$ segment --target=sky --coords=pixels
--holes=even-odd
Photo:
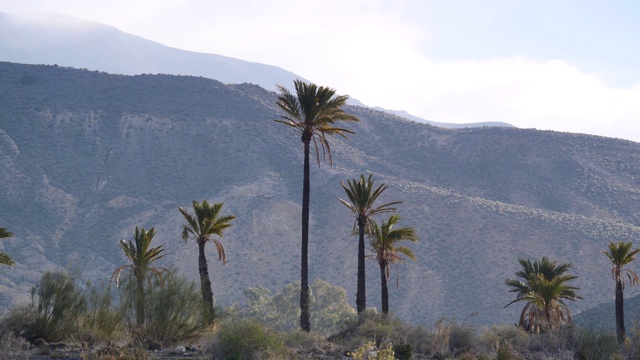
[[[179,49],[223,55],[249,61],[279,66],[319,85],[329,86],[368,105],[407,112],[437,122],[463,123],[500,121],[519,127],[592,134],[640,141],[640,20],[640,1],[632,0],[327,0],[320,1],[272,0],[0,0],[0,12],[15,13],[36,11],[62,14],[110,25],[123,31]]]

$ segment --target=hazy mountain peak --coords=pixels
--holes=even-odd
[[[269,90],[276,90],[276,84],[287,85],[300,76],[275,66],[250,62],[220,55],[192,52],[169,47],[140,37],[123,32],[113,27],[90,21],[63,15],[44,13],[26,13],[14,14],[0,13],[0,60],[19,63],[56,65],[103,71],[116,74],[134,75],[146,73],[201,76],[227,83],[255,83]]]

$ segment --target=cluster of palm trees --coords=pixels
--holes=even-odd
[[[539,333],[543,331],[552,330],[571,322],[571,313],[564,300],[572,300],[583,299],[575,293],[579,288],[566,284],[577,277],[566,273],[571,267],[571,263],[558,263],[543,256],[542,260],[532,262],[528,259],[520,258],[519,263],[523,268],[515,273],[519,279],[509,279],[504,282],[511,288],[510,292],[516,293],[516,298],[504,307],[522,301],[526,302],[519,319],[519,326],[530,332]],[[638,284],[639,278],[636,273],[624,267],[635,259],[635,255],[639,253],[640,249],[633,249],[631,241],[625,242],[621,241],[617,243],[611,242],[603,253],[612,261],[612,277],[615,282],[615,301],[616,333],[618,342],[623,343],[626,339],[626,333],[624,321],[624,290],[627,282],[632,286]]]
[[[185,242],[192,236],[199,247],[199,259],[198,264],[204,313],[206,321],[210,324],[214,321],[214,304],[212,287],[208,271],[208,266],[205,254],[205,245],[210,242],[215,244],[219,260],[226,264],[226,255],[224,247],[219,238],[223,237],[223,231],[232,225],[231,221],[236,217],[232,215],[220,215],[223,203],[210,204],[205,200],[198,202],[194,200],[193,204],[194,214],[181,207],[178,209],[188,223],[182,228],[182,238]],[[136,227],[134,234],[134,241],[119,240],[125,255],[131,262],[116,269],[111,276],[111,282],[115,281],[118,286],[120,275],[126,270],[130,270],[136,283],[134,300],[136,312],[136,324],[140,326],[144,325],[145,299],[145,280],[149,289],[152,285],[151,278],[156,278],[162,287],[166,273],[171,279],[171,274],[167,268],[151,266],[154,262],[166,256],[163,245],[155,247],[149,247],[155,235],[154,227],[147,231]]]
[[[327,87],[319,87],[314,84],[294,80],[295,94],[291,93],[285,86],[279,86],[280,94],[276,103],[283,112],[282,118],[275,121],[291,128],[299,135],[303,145],[303,177],[301,255],[300,327],[305,331],[310,331],[308,258],[310,189],[310,149],[313,142],[317,162],[320,167],[320,153],[332,163],[331,149],[327,136],[335,134],[346,139],[353,131],[335,125],[341,121],[349,122],[360,121],[357,117],[342,109],[349,97],[345,95],[337,95],[334,89]],[[391,229],[399,220],[399,215],[393,215],[379,227],[372,216],[395,211],[394,206],[400,202],[387,203],[376,207],[374,203],[387,187],[383,184],[375,188],[372,174],[366,179],[362,174],[359,179],[347,180],[347,186],[341,182],[349,200],[337,199],[355,214],[354,234],[357,225],[358,231],[358,263],[356,305],[359,314],[366,309],[365,263],[365,234],[369,235],[372,248],[374,253],[373,257],[378,263],[381,269],[382,311],[386,314],[388,310],[388,297],[387,282],[390,266],[405,260],[402,254],[411,259],[416,258],[408,248],[394,245],[400,240],[418,241],[413,228]]]

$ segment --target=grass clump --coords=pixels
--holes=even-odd
[[[274,331],[255,321],[246,320],[242,321],[222,324],[215,341],[211,348],[214,358],[219,358],[233,360],[244,360],[260,358],[263,359],[268,358],[279,359],[287,357],[288,350],[284,343],[282,335],[278,332]]]

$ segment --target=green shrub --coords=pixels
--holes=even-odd
[[[86,300],[82,293],[76,289],[73,278],[67,273],[63,271],[56,272],[45,272],[37,286],[32,287],[31,293],[32,305],[35,311],[35,318],[27,337],[30,340],[41,338],[49,342],[58,342],[72,337],[76,332],[79,318],[86,309]]]
[[[20,305],[11,309],[9,313],[3,318],[0,324],[0,336],[4,337],[8,335],[25,338],[29,337],[32,328],[35,321],[36,314],[32,305]]]
[[[467,325],[460,325],[454,322],[450,325],[449,344],[449,350],[451,354],[476,353],[479,340],[475,329]]]
[[[401,360],[408,360],[412,359],[413,355],[413,346],[409,343],[398,343],[393,346],[393,351],[395,354],[396,359]]]
[[[416,354],[427,355],[433,353],[432,345],[435,341],[435,337],[434,333],[420,325],[410,329],[407,333],[406,342],[412,345]]]
[[[103,282],[98,288],[88,281],[86,290],[87,308],[80,320],[80,327],[78,331],[77,338],[82,342],[90,344],[117,340],[123,337],[122,314],[113,307],[111,288],[108,283]]]
[[[217,343],[213,345],[214,358],[220,358],[232,360],[244,360],[253,359],[260,354],[265,354],[276,357],[286,357],[287,350],[280,335],[276,332],[254,321],[240,321],[238,322],[222,324],[220,329],[217,334]]]
[[[350,357],[351,357],[355,360],[395,360],[395,354],[390,343],[386,348],[380,349],[376,348],[376,341],[369,341],[360,346],[358,349],[350,353]]]
[[[137,324],[135,313],[135,290],[131,278],[127,278],[120,294],[121,304],[121,314],[124,320],[124,326],[136,344],[143,344],[149,347],[163,347],[184,341],[193,339],[201,335],[207,327],[206,317],[204,313],[205,309],[200,291],[195,284],[183,278],[178,278],[177,274],[173,272],[163,278],[155,281],[145,294],[145,309],[144,324],[141,326]]]
[[[571,344],[575,359],[584,360],[611,359],[619,349],[616,336],[614,333],[609,333],[595,332],[588,330],[584,330],[580,328],[574,328],[570,335],[571,335]]]

